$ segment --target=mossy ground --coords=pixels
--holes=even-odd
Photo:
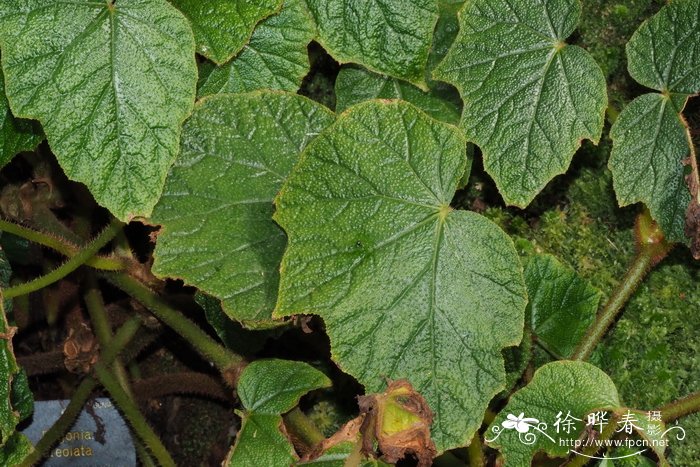
[[[632,407],[649,410],[698,390],[700,371],[700,343],[696,337],[700,328],[700,265],[694,263],[686,248],[680,246],[650,273],[625,308],[624,312],[591,358],[592,362],[607,372],[616,383],[624,403]],[[608,296],[619,282],[634,254],[633,224],[638,207],[621,209],[617,207],[611,185],[610,173],[604,167],[594,168],[589,166],[577,169],[564,194],[551,209],[529,219],[530,212],[518,212],[500,207],[489,207],[483,213],[502,226],[513,238],[519,252],[524,258],[537,253],[552,253]],[[691,416],[678,421],[687,431],[686,440],[671,442],[670,457],[673,466],[694,466],[700,459],[700,416]],[[536,352],[535,361],[539,366],[550,358],[543,352]],[[582,154],[578,162],[590,155]]]

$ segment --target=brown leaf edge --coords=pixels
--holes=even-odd
[[[344,442],[353,442],[357,447],[350,456],[374,458],[380,457],[382,461],[393,464],[408,456],[416,458],[418,467],[429,467],[437,454],[435,445],[431,438],[430,430],[433,419],[433,413],[424,397],[414,389],[408,380],[389,381],[385,393],[358,396],[360,415],[346,424],[337,432],[319,445],[302,460],[306,461],[314,460],[333,447]],[[398,417],[386,417],[387,409]]]

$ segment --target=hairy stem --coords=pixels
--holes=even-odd
[[[81,250],[81,248],[64,239],[40,232],[0,219],[0,230],[42,245],[52,249],[68,257],[75,257]],[[105,270],[116,271],[124,269],[125,265],[121,259],[113,257],[99,256],[93,256],[84,262],[85,265],[98,269]]]
[[[83,409],[87,401],[97,384],[96,380],[91,377],[86,377],[75,391],[68,405],[60,417],[42,437],[36,445],[34,450],[22,461],[21,466],[30,466],[40,461],[56,443],[60,440],[73,424]],[[131,340],[139,329],[141,323],[139,317],[133,317],[119,329],[110,343],[101,354],[101,361],[108,366]]]
[[[62,350],[54,350],[49,352],[35,353],[30,355],[18,357],[17,358],[18,363],[26,372],[28,376],[32,376],[48,374],[60,371],[65,370],[64,359],[64,354]]]
[[[94,368],[95,375],[108,392],[120,410],[126,417],[131,427],[141,440],[148,448],[160,465],[173,467],[176,465],[165,447],[149,425],[137,406],[123,388],[120,383],[114,375],[103,362],[98,362]]]
[[[5,289],[4,294],[5,298],[13,298],[18,296],[25,295],[43,288],[58,281],[77,269],[96,254],[99,250],[112,240],[122,226],[120,222],[115,220],[87,246],[58,268],[45,275],[28,282],[12,287]]]
[[[656,223],[650,217],[646,211],[637,217],[636,232],[638,252],[618,286],[613,293],[571,356],[572,360],[586,361],[636,290],[644,278],[654,265],[661,261],[673,247],[664,238],[663,234]]]
[[[133,381],[132,385],[133,391],[137,399],[141,400],[148,399],[153,399],[174,394],[191,394],[198,395],[221,401],[228,402],[232,402],[232,394],[228,392],[219,377],[218,379],[206,374],[193,372],[180,372],[178,373],[164,374]]]
[[[161,321],[171,328],[189,342],[195,349],[199,353],[214,364],[224,375],[234,369],[241,368],[245,363],[243,357],[228,350],[199,328],[196,324],[161,300],[159,296],[139,281],[123,273],[102,273],[104,278],[140,302],[148,309]]]
[[[469,467],[485,467],[485,462],[484,455],[481,441],[478,430],[477,431],[467,449],[468,454],[469,458]]]
[[[98,287],[97,281],[94,276],[87,276],[88,289],[84,296],[85,303],[89,314],[93,329],[101,347],[106,347],[112,339],[112,328],[105,309],[102,295]],[[127,375],[123,364],[118,357],[114,362],[113,367],[115,375],[126,392],[131,396]]]
[[[284,419],[285,426],[292,437],[300,441],[310,450],[322,442],[325,438],[324,436],[311,420],[303,413],[299,407],[296,407],[283,417]]]
[[[696,392],[685,397],[665,405],[658,409],[662,415],[662,420],[667,423],[695,412],[700,412],[700,392]]]

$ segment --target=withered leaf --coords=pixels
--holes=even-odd
[[[430,431],[433,418],[433,413],[424,397],[416,391],[407,380],[401,379],[389,383],[386,391],[381,394],[375,394],[357,397],[361,413],[365,416],[361,430],[363,434],[363,451],[366,455],[374,451],[374,440],[385,462],[394,463],[403,458],[410,455],[417,459],[419,467],[429,467],[437,453],[436,447],[430,436]]]

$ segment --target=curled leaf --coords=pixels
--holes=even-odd
[[[413,388],[409,381],[404,379],[391,382],[384,393],[358,397],[361,412],[365,414],[363,425],[363,451],[367,454],[372,453],[375,440],[382,455],[382,459],[390,463],[395,463],[409,455],[414,456],[418,461],[418,466],[429,466],[437,453],[436,447],[430,436],[431,425],[433,420],[433,414],[425,398]]]

